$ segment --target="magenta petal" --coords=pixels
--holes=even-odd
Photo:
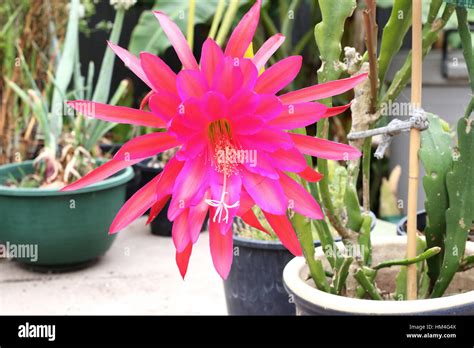
[[[185,100],[189,98],[196,97],[196,98],[200,97],[207,92],[209,88],[206,80],[203,75],[200,71],[188,70],[183,70],[178,74],[177,81],[178,92],[182,100]]]
[[[273,65],[262,74],[258,79],[255,88],[255,92],[262,94],[275,94],[292,82],[297,75],[302,65],[302,56],[291,56],[280,61]]]
[[[229,116],[234,119],[238,119],[241,115],[250,115],[255,114],[257,109],[259,105],[260,99],[258,95],[252,91],[246,89],[242,89],[234,95],[232,97],[229,101]]]
[[[288,133],[279,130],[273,129],[264,129],[259,132],[254,134],[250,137],[240,137],[239,140],[243,148],[247,149],[262,150],[268,152],[273,152],[279,149],[290,149],[294,147],[293,141],[292,140]]]
[[[328,108],[322,118],[327,118],[338,115],[346,111],[352,104],[353,103],[349,103],[349,104],[341,106],[334,107]]]
[[[307,136],[295,134],[290,134],[290,135],[298,150],[305,154],[325,159],[336,160],[351,160],[359,158],[361,156],[361,152],[357,149],[351,146],[323,139]]]
[[[297,128],[301,128],[314,123],[323,118],[328,109],[325,105],[319,103],[309,102],[311,103],[306,103],[291,105],[285,105],[281,114],[276,118],[270,121],[268,124],[275,127],[288,130]]]
[[[225,55],[235,57],[243,57],[252,40],[258,25],[260,13],[261,4],[261,0],[257,0],[250,10],[245,14],[234,30],[229,39],[225,51]]]
[[[266,177],[261,176],[245,170],[242,177],[242,182],[245,189],[258,206],[263,210],[278,215],[286,213],[287,205],[287,201],[278,180],[274,180]]]
[[[151,223],[160,213],[165,206],[168,201],[170,197],[170,195],[164,195],[156,201],[151,207],[147,222],[146,223],[147,225]]]
[[[281,96],[280,99],[283,104],[292,104],[308,102],[319,100],[341,94],[350,90],[366,79],[368,75],[367,72],[353,77],[329,82],[312,86],[295,91],[290,92]]]
[[[263,151],[257,152],[257,154],[255,163],[244,162],[244,165],[247,170],[253,173],[273,179],[278,179],[279,175],[275,169],[272,160]]]
[[[240,65],[235,65],[234,59],[230,57],[226,57],[217,68],[213,81],[212,85],[212,89],[216,91],[221,93],[228,98],[231,98],[243,85],[244,78],[241,70]]]
[[[210,38],[207,38],[202,47],[201,62],[201,70],[206,78],[208,85],[212,83],[215,72],[217,68],[222,62],[224,58],[224,54],[220,48],[215,42],[215,41]]]
[[[205,200],[209,196],[205,195],[201,202],[198,205],[189,207],[189,213],[188,218],[190,222],[189,227],[189,233],[191,241],[194,244],[197,240],[201,231],[203,223],[204,223],[209,207]]]
[[[248,225],[265,233],[269,235],[271,234],[263,227],[253,211],[249,210],[245,212],[240,214],[241,219]]]
[[[264,126],[264,121],[259,117],[255,115],[242,115],[239,117],[237,117],[232,120],[233,131],[237,134],[242,135],[251,135],[261,131]]]
[[[190,237],[188,231],[188,216],[188,208],[179,214],[176,218],[173,223],[172,230],[172,237],[177,253],[183,252],[190,242]]]
[[[154,11],[153,13],[160,23],[161,27],[165,33],[175,50],[177,54],[185,69],[198,70],[199,67],[193,54],[183,34],[177,25],[167,16],[163,13],[158,11]]]
[[[286,215],[276,215],[263,211],[264,214],[267,220],[282,243],[293,255],[298,256],[302,256],[302,249],[298,239],[296,233],[293,228],[291,223]]]
[[[192,160],[203,152],[207,146],[207,142],[203,140],[205,135],[204,132],[199,132],[189,138],[183,145],[181,149],[176,153],[176,158],[179,160]]]
[[[183,102],[180,112],[179,112],[181,116],[178,116],[182,119],[183,123],[187,128],[202,131],[206,125],[211,119],[208,115],[208,113],[203,112],[202,104],[204,104],[200,99],[194,98],[189,98]],[[204,142],[204,138],[201,140]]]
[[[257,81],[258,77],[258,71],[253,62],[249,59],[240,59],[240,65],[243,76],[243,80],[242,87],[244,89],[248,89],[253,90]]]
[[[324,216],[320,207],[311,194],[302,186],[294,180],[285,174],[280,171],[280,182],[283,188],[283,190],[286,196],[290,201],[290,207],[295,211],[307,217],[314,219],[323,219]]]
[[[188,243],[188,244],[182,252],[176,252],[176,256],[175,259],[181,275],[183,279],[183,281],[187,272],[189,261],[192,251],[192,243]]]
[[[210,226],[209,230],[210,244],[211,254],[214,266],[216,270],[223,279],[227,279],[229,273],[231,268],[233,256],[233,247],[232,230],[230,229],[224,234],[220,233],[219,228],[219,223],[214,222],[210,218]]]
[[[121,106],[115,106],[99,103],[83,100],[77,100],[73,101],[68,101],[67,104],[83,115],[111,122],[137,125],[158,128],[162,128],[166,127],[166,123],[163,120],[152,113]]]
[[[120,59],[124,62],[125,66],[129,68],[133,73],[152,89],[153,89],[153,85],[148,79],[144,71],[143,70],[139,59],[130,53],[125,49],[109,41],[108,42],[109,46]]]
[[[206,178],[208,175],[208,168],[204,156],[200,156],[191,161],[186,161],[179,175],[177,176],[173,191],[173,197],[168,210],[168,217],[170,221],[173,221],[181,212],[184,208],[189,207],[195,194],[199,191],[202,186],[206,184]]]
[[[144,159],[179,145],[181,144],[175,137],[165,132],[158,132],[156,133],[152,133],[137,137],[125,143],[115,155],[114,160],[127,160]]]
[[[135,193],[121,208],[115,217],[109,229],[109,233],[113,234],[123,229],[136,219],[141,216],[151,207],[156,200],[157,188],[161,177],[161,173]]]
[[[77,190],[90,185],[98,182],[111,176],[116,173],[125,168],[133,165],[141,161],[141,159],[126,161],[120,161],[113,159],[99,167],[80,179],[71,184],[64,187],[60,191],[64,192]]]
[[[308,165],[304,170],[297,173],[300,177],[309,182],[316,182],[320,181],[323,177],[324,176],[310,167]]]
[[[214,121],[212,120],[222,119],[223,117],[228,115],[229,111],[229,107],[227,99],[221,94],[213,91],[209,91],[204,97],[201,105],[203,113],[203,117],[208,121]]]
[[[266,41],[260,48],[257,52],[252,60],[256,67],[259,72],[262,69],[271,57],[278,49],[283,43],[285,39],[285,36],[281,34],[275,34]]]
[[[307,167],[307,163],[305,158],[296,148],[292,148],[287,150],[283,149],[279,149],[271,154],[271,159],[274,166],[279,169],[284,171],[297,172],[303,171]]]
[[[162,59],[150,53],[142,52],[140,55],[140,59],[141,65],[148,79],[153,86],[155,91],[164,90],[175,94],[177,93],[176,84],[176,75]]]
[[[167,122],[170,122],[171,120],[177,113],[181,104],[181,100],[176,95],[163,91],[153,94],[150,98],[149,103],[150,111]]]
[[[256,111],[256,113],[265,119],[270,120],[278,116],[282,112],[283,108],[279,100],[275,95],[269,94],[259,95],[260,101],[259,105]]]

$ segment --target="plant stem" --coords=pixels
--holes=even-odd
[[[191,51],[193,50],[194,38],[194,30],[195,16],[196,0],[189,0],[189,9],[187,27],[187,40],[188,44],[191,49]]]
[[[428,259],[440,253],[441,249],[440,247],[433,247],[420,254],[413,258],[402,259],[385,261],[378,264],[377,266],[373,267],[373,269],[378,270],[384,268],[388,268],[394,266],[405,266],[418,263]]]
[[[301,0],[292,0],[288,8],[288,10],[282,18],[281,33],[286,37],[285,41],[283,45],[283,49],[284,49],[286,54],[288,54],[292,45],[292,33],[295,19],[294,16],[297,10],[301,3]],[[292,14],[293,18],[289,18]]]
[[[231,0],[228,8],[218,32],[216,41],[219,46],[222,47],[225,41],[230,30],[234,20],[240,4],[238,0]]]
[[[354,277],[362,287],[369,295],[373,300],[383,300],[382,296],[381,295],[375,286],[367,277],[364,273],[362,269],[358,269],[356,273],[355,272]]]
[[[410,51],[404,63],[395,76],[387,91],[381,100],[381,104],[386,105],[391,101],[393,102],[400,94],[406,86],[410,80],[412,65],[412,52]],[[445,26],[447,22],[452,15],[455,9],[455,5],[447,5],[443,12],[442,17],[437,19],[432,23],[427,22],[424,28],[423,39],[423,50],[422,54],[423,58],[427,55],[431,48],[438,38],[438,35]]]
[[[214,15],[209,34],[209,38],[214,39],[215,39],[216,33],[223,16],[225,8],[225,0],[219,0],[217,7],[216,6],[216,11]]]
[[[468,270],[474,268],[474,255],[471,255],[464,257],[459,267],[458,272],[463,272]]]
[[[315,283],[316,287],[321,291],[330,292],[329,282],[327,281],[325,271],[323,266],[321,260],[315,258],[314,255],[315,250],[314,247],[314,243],[311,230],[309,222],[306,222],[306,218],[300,214],[296,214],[292,219],[295,229],[297,232],[299,240],[303,250],[303,254],[308,265],[310,272],[311,277]]]
[[[362,164],[362,171],[363,201],[363,207],[365,212],[370,212],[370,175],[371,155],[372,137],[367,137],[364,141],[362,152],[363,153]]]
[[[464,58],[468,69],[471,90],[474,94],[474,65],[472,45],[472,39],[467,16],[467,8],[457,7],[456,11],[458,22],[458,28],[462,44]],[[472,111],[474,105],[474,101],[471,97],[471,100],[465,114],[465,118],[469,117]]]

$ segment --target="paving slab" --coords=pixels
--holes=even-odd
[[[154,236],[145,225],[145,218],[140,218],[120,233],[108,253],[96,264],[89,268],[74,272],[59,274],[43,274],[31,272],[20,267],[13,261],[0,260],[0,315],[182,315],[227,315],[224,293],[223,283],[213,267],[209,249],[209,236],[207,232],[203,232],[193,250],[186,279],[182,280],[175,262],[175,250],[171,238]]]

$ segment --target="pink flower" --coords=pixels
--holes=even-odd
[[[349,106],[329,108],[314,101],[346,92],[366,78],[366,74],[346,79],[313,86],[281,95],[275,95],[296,77],[302,64],[301,56],[292,56],[278,62],[259,75],[260,70],[284,41],[283,35],[276,35],[268,39],[252,59],[243,58],[258,25],[261,0],[257,0],[232,33],[224,53],[212,39],[207,39],[202,48],[200,65],[196,60],[179,28],[164,13],[154,12],[183,65],[184,69],[176,74],[157,56],[142,51],[139,59],[113,43],[108,44],[131,70],[152,89],[146,100],[151,112],[78,100],[68,103],[75,109],[89,116],[109,121],[148,126],[167,130],[138,137],[124,144],[113,159],[64,189],[64,191],[79,189],[113,175],[120,170],[173,147],[181,147],[175,156],[170,160],[161,174],[140,190],[121,208],[110,228],[110,233],[118,232],[151,208],[149,222],[154,219],[170,198],[168,217],[173,223],[172,237],[176,248],[176,261],[184,279],[193,245],[197,240],[206,215],[210,213],[210,247],[214,266],[223,279],[227,278],[232,262],[232,220],[238,215],[249,225],[265,231],[251,209],[255,205],[259,206],[268,222],[284,245],[295,255],[302,255],[301,247],[287,215],[289,201],[293,210],[312,219],[323,219],[323,213],[314,198],[296,181],[286,174],[294,173],[305,180],[313,182],[320,180],[321,175],[308,166],[303,154],[334,160],[347,160],[359,157],[361,153],[350,146],[312,137],[288,133],[291,129],[303,127],[346,110]]]

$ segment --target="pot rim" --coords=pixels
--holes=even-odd
[[[391,314],[406,315],[418,315],[423,312],[437,311],[450,308],[463,306],[467,303],[473,303],[474,291],[467,292],[434,299],[426,299],[398,301],[381,301],[352,298],[330,294],[319,290],[309,285],[300,277],[300,273],[306,265],[304,257],[295,257],[285,267],[283,273],[283,278],[286,289],[297,297],[308,303],[314,303],[337,312],[358,315],[387,315]],[[406,237],[402,236],[385,236],[373,238],[373,246],[382,245],[389,243],[406,243]],[[468,242],[472,244],[470,249],[474,251],[474,243]]]
[[[43,188],[25,188],[9,187],[0,185],[0,195],[7,196],[38,197],[51,196],[68,196],[86,193],[90,192],[94,192],[116,187],[126,183],[132,179],[134,175],[133,169],[130,166],[120,171],[115,175],[99,182],[78,190],[63,192],[56,188],[47,189]],[[31,166],[34,162],[31,160],[27,161],[8,164],[0,166],[0,169],[12,170],[19,167]]]
[[[262,240],[244,237],[238,235],[234,233],[233,236],[234,246],[241,246],[251,248],[259,249],[282,250],[288,250],[279,240]],[[319,247],[321,244],[319,240],[315,240],[314,243],[315,247]]]

